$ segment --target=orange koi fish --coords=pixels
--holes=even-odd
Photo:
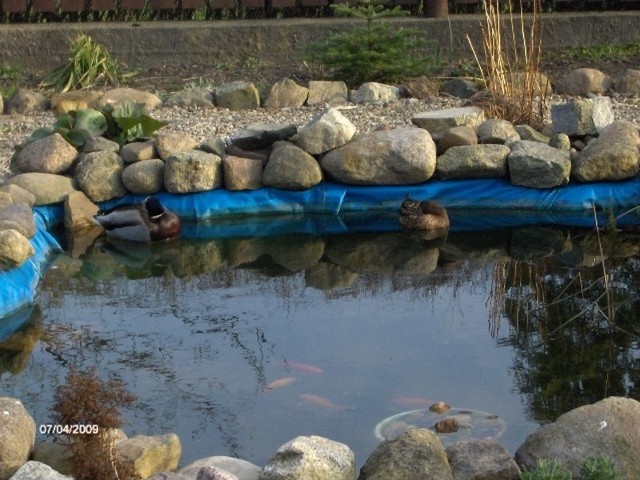
[[[336,404],[330,400],[324,397],[319,396],[314,394],[300,394],[299,397],[302,402],[307,405],[317,407],[323,408],[329,410],[345,410],[348,408],[344,406]]]
[[[305,373],[322,374],[323,370],[316,366],[308,364],[285,361],[282,362],[284,366],[290,369]]]
[[[275,389],[284,387],[289,385],[295,382],[297,378],[293,377],[283,377],[278,379],[271,382],[264,387],[267,389]]]

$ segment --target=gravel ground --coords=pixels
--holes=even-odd
[[[294,124],[301,126],[327,106],[297,108],[230,111],[226,109],[194,110],[161,107],[155,110],[153,116],[171,122],[163,128],[190,134],[199,141],[218,136],[226,136],[247,125],[258,122]],[[411,125],[411,119],[413,115],[420,112],[461,106],[463,101],[457,98],[445,97],[435,97],[427,100],[405,99],[383,105],[355,105],[349,104],[338,107],[355,125],[359,133],[368,132],[383,124],[393,127]],[[54,121],[53,113],[47,112],[42,114],[26,116],[0,115],[0,176],[7,174],[10,159],[16,145],[20,144],[34,129],[51,125]],[[612,101],[616,119],[633,121],[640,126],[640,98],[635,97],[629,98],[614,96]],[[554,95],[550,100],[550,104],[564,102],[568,98]]]

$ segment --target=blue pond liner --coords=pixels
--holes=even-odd
[[[606,211],[620,212],[640,205],[640,175],[627,181],[572,184],[552,189],[532,189],[514,186],[502,179],[436,180],[414,186],[351,186],[327,182],[305,191],[290,191],[268,188],[247,192],[232,192],[223,189],[191,194],[177,194],[161,193],[157,195],[165,206],[176,213],[186,222],[197,220],[202,223],[184,225],[182,236],[188,238],[205,238],[244,237],[303,233],[316,235],[362,231],[391,231],[399,228],[395,213],[405,197],[437,200],[449,210],[453,231],[491,229],[523,225],[565,225],[591,227],[593,223],[592,205],[597,205],[600,215],[600,221],[604,221]],[[16,312],[32,303],[37,285],[49,254],[61,250],[60,244],[47,231],[62,222],[63,208],[58,205],[35,208],[37,232],[31,241],[36,253],[19,268],[0,273],[0,341],[19,327],[20,315]],[[100,207],[106,210],[120,205],[142,201],[143,196],[128,195],[119,199],[102,203]],[[619,224],[640,224],[638,215],[627,215]],[[251,220],[241,217],[260,214]]]

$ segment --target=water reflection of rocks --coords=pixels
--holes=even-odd
[[[513,345],[518,351],[513,368],[516,387],[528,400],[529,417],[542,422],[551,421],[573,408],[598,401],[608,396],[640,398],[640,240],[636,234],[619,232],[602,235],[594,231],[585,231],[571,234],[551,228],[539,228],[516,232],[511,239],[518,239],[509,261],[495,263],[491,299],[492,329],[499,343]],[[508,319],[510,329],[506,336],[498,336],[498,326],[502,317]],[[525,247],[527,242],[535,244],[535,251]]]
[[[526,397],[530,418],[547,422],[574,407],[612,395],[640,398],[640,356],[638,346],[640,334],[640,243],[637,236],[618,232],[599,237],[594,231],[549,227],[526,228],[450,233],[446,239],[429,239],[411,232],[370,232],[322,236],[294,234],[283,237],[257,237],[184,240],[149,245],[109,243],[99,240],[76,258],[64,255],[57,257],[43,279],[38,299],[43,307],[57,304],[64,295],[71,294],[80,302],[94,294],[108,294],[117,303],[124,283],[109,281],[119,277],[153,279],[144,295],[169,306],[183,288],[230,288],[243,285],[248,277],[257,274],[279,279],[276,295],[284,302],[294,294],[296,281],[325,292],[328,297],[366,295],[390,284],[393,290],[407,290],[426,297],[436,294],[442,285],[464,288],[482,276],[476,284],[492,287],[486,294],[493,315],[488,320],[489,330],[499,344],[512,345],[517,351],[512,364],[515,387]],[[36,314],[32,323],[0,345],[3,370],[13,372],[21,371],[39,337],[53,357],[63,364],[96,356],[105,342],[123,342],[116,333],[76,330],[62,331],[55,325],[40,326]],[[213,311],[208,318],[184,318],[194,333],[223,333],[246,360],[254,374],[257,389],[266,385],[263,361],[273,347],[262,331],[252,331],[237,318],[216,318]],[[161,370],[167,347],[159,337],[144,340],[154,344],[154,358],[136,356],[134,335],[121,348],[121,362],[164,376],[170,389],[179,373]],[[204,413],[203,422],[219,407],[203,396],[199,403]],[[232,420],[237,413],[228,411],[226,429],[229,445],[234,443]],[[500,332],[500,321],[507,319],[508,332]],[[212,389],[226,389],[212,378]],[[200,351],[200,355],[215,357],[216,352]]]

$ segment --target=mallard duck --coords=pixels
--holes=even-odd
[[[422,201],[406,198],[402,203],[400,209],[399,221],[402,226],[409,229],[420,230],[443,230],[448,229],[450,222],[445,208],[435,201],[431,200],[427,201]]]
[[[151,196],[146,198],[143,203],[118,207],[110,211],[97,213],[94,218],[105,230],[109,237],[138,242],[145,242],[170,239],[178,236],[181,229],[181,223],[179,218],[176,214],[165,209],[156,197]]]

